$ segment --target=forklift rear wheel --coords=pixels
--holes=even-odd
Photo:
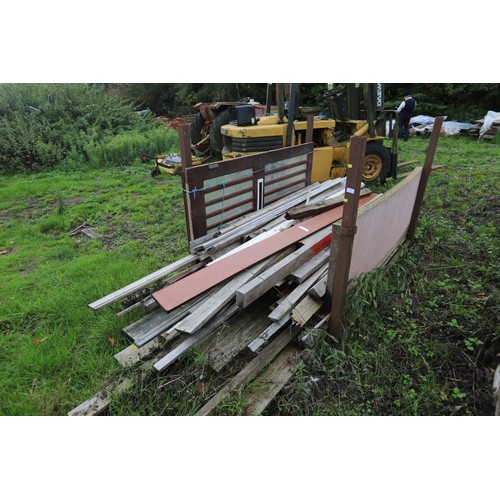
[[[205,121],[201,113],[197,113],[194,118],[191,124],[190,130],[190,134],[191,144],[196,144],[200,142],[204,137],[203,130]]]
[[[210,132],[210,138],[212,153],[220,156],[223,148],[223,139],[221,131],[221,127],[229,123],[231,115],[229,108],[223,111],[216,116],[212,125]]]
[[[386,147],[379,143],[368,143],[366,147],[362,180],[367,184],[382,184],[390,171],[390,155]]]

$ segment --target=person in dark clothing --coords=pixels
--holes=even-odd
[[[405,96],[403,102],[399,106],[397,110],[399,114],[399,131],[398,135],[400,139],[403,137],[406,142],[409,138],[409,123],[417,104],[416,100],[409,95]]]

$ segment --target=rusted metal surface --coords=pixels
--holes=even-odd
[[[254,264],[311,235],[342,217],[342,205],[272,236],[258,243],[220,260],[153,294],[153,298],[167,311],[171,310],[201,293],[222,282]],[[376,195],[371,195],[360,201],[362,205],[372,199]]]
[[[338,251],[338,256],[335,263],[330,264],[330,273],[335,268],[335,275],[333,281],[332,299],[329,330],[331,334],[340,340],[342,326],[340,321],[345,302],[355,232],[361,180],[367,139],[363,137],[351,137],[350,148],[343,212]]]
[[[432,165],[444,117],[440,116],[435,119],[431,136],[423,168],[412,215],[406,238],[410,241],[413,239],[424,196],[427,183],[430,174],[432,170]]]
[[[279,149],[263,153],[255,154],[221,162],[184,168],[182,173],[186,215],[189,241],[204,236],[209,232],[242,216],[266,206],[309,184],[311,176],[313,143]],[[188,155],[184,137],[189,138],[189,129],[186,125],[187,132],[182,127],[179,132],[181,137],[181,154]],[[184,166],[184,156],[182,160]]]

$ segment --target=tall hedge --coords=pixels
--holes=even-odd
[[[120,98],[109,95],[104,85],[90,84],[0,84],[0,173],[31,172],[53,169],[70,155],[84,162],[87,158],[85,152],[89,143],[95,143],[107,137],[136,127],[141,119],[133,111],[133,106]]]

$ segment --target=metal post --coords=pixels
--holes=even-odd
[[[342,219],[338,248],[338,255],[335,263],[331,261],[329,273],[334,273],[330,322],[329,327],[330,333],[340,340],[342,331],[341,318],[345,303],[354,238],[357,229],[356,224],[360,190],[367,137],[352,137],[350,143],[350,150]]]
[[[313,142],[314,119],[314,115],[307,115],[307,124],[306,129],[305,142],[308,143]],[[314,152],[312,152],[308,158],[307,167],[307,174],[306,183],[308,186],[311,182],[312,170],[312,164]]]
[[[271,114],[271,110],[272,88],[272,84],[270,83],[267,84],[266,95],[266,116],[272,115]]]
[[[365,84],[364,88],[365,90],[365,104],[366,110],[367,120],[369,127],[369,134],[371,138],[375,137],[374,114],[374,109],[372,97],[373,95],[373,84]]]
[[[428,179],[432,169],[432,164],[437,146],[442,124],[444,120],[443,115],[435,119],[431,136],[422,172],[421,177],[416,196],[414,207],[406,237],[407,241],[411,241],[414,236],[418,219],[422,204]]]
[[[180,124],[178,127],[181,161],[181,176],[183,192],[185,212],[186,224],[188,240],[189,242],[193,240],[193,230],[190,216],[189,218],[190,208],[189,185],[187,178],[187,169],[192,166],[191,146],[190,137],[190,124]]]
[[[283,116],[284,118],[284,84],[282,83],[278,83],[277,86],[277,90],[278,112],[278,123],[280,124],[284,123]]]
[[[292,145],[293,129],[293,124],[295,111],[296,97],[297,84],[291,84],[290,95],[289,100],[288,119],[286,139],[286,145],[287,147]]]

